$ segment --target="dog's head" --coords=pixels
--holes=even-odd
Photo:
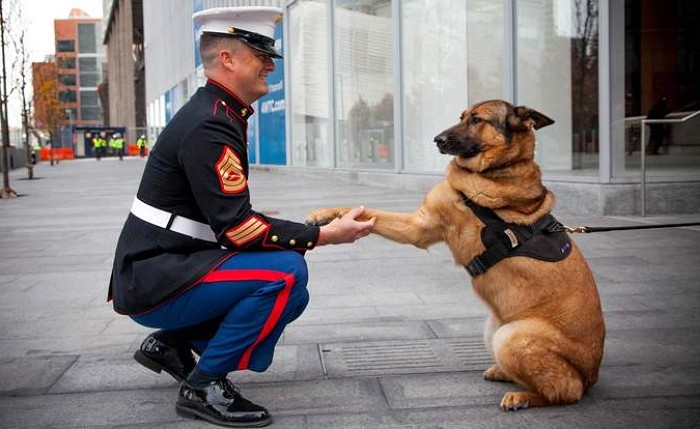
[[[454,155],[459,165],[475,172],[481,172],[520,160],[534,159],[534,130],[553,124],[553,120],[535,110],[522,106],[514,106],[504,100],[491,100],[476,104],[463,112],[459,123],[440,133],[434,140],[441,153]]]

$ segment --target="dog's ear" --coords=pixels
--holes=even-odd
[[[513,108],[513,112],[508,114],[507,121],[508,127],[513,131],[525,131],[531,126],[537,129],[553,124],[555,121],[548,117],[533,109],[531,109],[525,106],[517,106]]]

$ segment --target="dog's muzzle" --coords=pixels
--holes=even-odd
[[[434,141],[440,152],[439,153],[465,157],[463,158],[469,158],[475,156],[482,151],[479,143],[475,142],[462,142],[457,140],[451,139],[447,133],[442,133],[434,138]]]

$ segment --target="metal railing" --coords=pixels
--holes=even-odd
[[[642,119],[641,122],[640,156],[641,180],[641,216],[646,217],[646,152],[645,148],[646,140],[646,124],[663,124],[682,123],[700,114],[700,110],[699,110],[677,119]]]

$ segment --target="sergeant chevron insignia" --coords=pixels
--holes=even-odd
[[[222,154],[215,166],[217,171],[222,192],[229,194],[241,193],[246,187],[247,183],[240,159],[233,150],[228,146],[224,146]]]

